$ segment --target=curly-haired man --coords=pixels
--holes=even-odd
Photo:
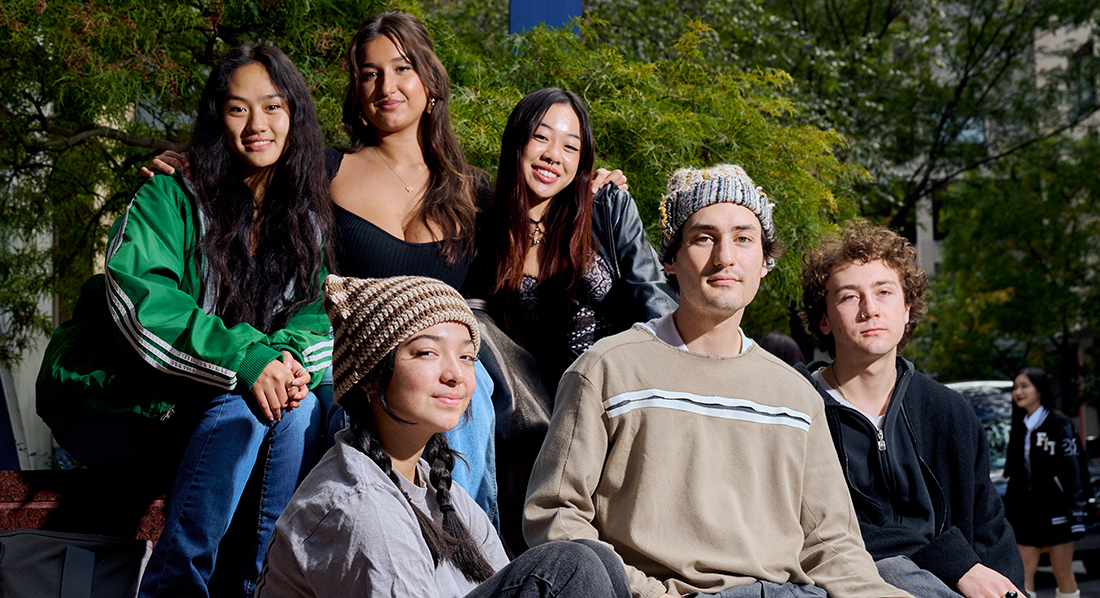
[[[1023,587],[1023,570],[1012,529],[1003,516],[1003,505],[990,480],[988,448],[982,427],[964,398],[919,372],[898,354],[926,312],[926,277],[917,265],[913,246],[891,230],[864,222],[853,222],[805,256],[802,276],[804,317],[820,346],[836,358],[831,363],[815,362],[802,372],[812,379],[825,402],[827,419],[859,519],[863,539],[885,580],[920,597],[1000,598]]]

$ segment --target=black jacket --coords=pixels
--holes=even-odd
[[[1031,435],[1030,464],[1030,477],[1024,462],[1024,436],[1026,428],[1021,420],[1013,422],[1004,476],[1010,478],[1005,499],[1010,521],[1035,520],[1045,521],[1049,526],[1050,518],[1067,517],[1071,526],[1084,526],[1089,486],[1087,466],[1071,420],[1061,413],[1051,412]]]
[[[608,300],[621,309],[616,309],[617,331],[625,330],[636,322],[644,322],[671,313],[678,305],[678,300],[665,281],[664,274],[655,252],[645,233],[644,226],[632,197],[612,183],[598,191],[593,199],[593,232],[598,242],[600,251],[611,267],[614,280],[612,295]]]
[[[857,512],[865,545],[876,560],[904,554],[955,590],[958,580],[975,564],[982,564],[1006,576],[1017,588],[1023,588],[1023,568],[1012,529],[1004,517],[1004,506],[991,481],[987,440],[981,425],[969,404],[958,394],[915,370],[910,362],[898,358],[898,379],[885,414],[883,433],[888,459],[860,459],[856,446],[867,446],[867,434],[877,434],[864,417],[836,401],[809,374],[824,363],[799,368],[814,383],[825,402],[827,420]],[[879,480],[879,485],[912,490],[923,485],[925,494],[903,500],[869,491],[866,485],[869,479]],[[901,521],[919,513],[922,504],[931,507],[934,521],[930,536]],[[921,471],[922,480],[911,480],[908,486],[898,481],[906,472]],[[895,448],[907,446],[912,449],[897,456]]]

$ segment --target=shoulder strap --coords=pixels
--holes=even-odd
[[[76,546],[67,546],[65,552],[64,560],[61,575],[59,598],[90,598],[92,593],[92,585],[95,556],[93,552]]]

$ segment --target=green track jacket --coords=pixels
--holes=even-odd
[[[332,359],[330,324],[320,299],[300,309],[282,329],[267,335],[244,323],[227,328],[214,311],[204,272],[199,272],[194,258],[205,225],[187,181],[180,176],[158,175],[141,186],[125,212],[112,226],[103,275],[96,275],[84,284],[72,319],[62,324],[51,337],[37,381],[37,412],[55,432],[77,421],[109,413],[134,413],[149,417],[167,417],[180,402],[199,403],[229,391],[247,392],[268,363],[281,357],[280,350],[288,350],[312,375],[310,386],[315,388]]]

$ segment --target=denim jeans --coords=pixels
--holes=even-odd
[[[452,473],[452,480],[463,488],[485,512],[499,531],[500,518],[497,500],[498,495],[495,454],[495,409],[492,402],[493,380],[483,365],[479,360],[475,364],[476,388],[466,417],[452,430],[446,433],[450,447],[462,454],[462,459],[457,460]],[[329,367],[322,376],[322,380],[315,392],[324,408],[329,447],[335,444],[335,433],[349,425],[345,412],[340,406],[334,404],[332,367]]]
[[[590,540],[575,540],[546,543],[529,549],[468,594],[465,598],[533,598],[537,597],[576,598],[630,598],[631,589],[621,560],[608,546]]]
[[[455,428],[446,433],[449,445],[462,455],[463,459],[456,460],[452,473],[452,480],[464,488],[485,512],[496,528],[500,529],[500,519],[497,498],[498,491],[496,474],[495,445],[495,409],[491,399],[494,385],[491,377],[479,360],[475,364],[476,388],[466,415]]]
[[[183,421],[163,422],[146,418],[121,416],[75,425],[58,436],[58,442],[89,467],[108,466],[135,460],[134,455],[178,455],[178,442],[186,444],[169,500],[166,522],[143,576],[139,596],[209,596],[208,582],[214,570],[217,550],[239,505],[249,510],[248,536],[239,544],[246,548],[240,578],[240,595],[251,595],[275,523],[300,482],[324,452],[320,407],[316,396],[310,393],[292,413],[284,413],[281,421],[269,423],[254,411],[253,397],[230,394],[215,397],[194,414],[176,414]],[[250,477],[255,477],[256,496],[243,497]]]

